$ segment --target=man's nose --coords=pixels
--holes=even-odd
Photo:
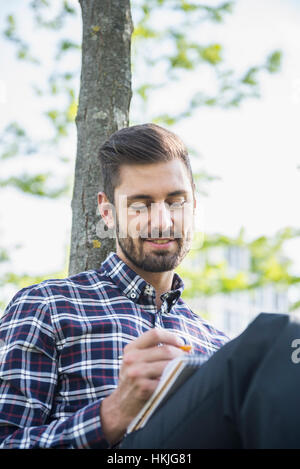
[[[166,237],[170,236],[171,226],[172,228],[173,223],[170,211],[168,204],[164,203],[152,203],[151,206],[150,218],[151,232],[151,237]]]

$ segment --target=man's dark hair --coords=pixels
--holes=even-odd
[[[194,186],[193,177],[190,162],[187,150],[184,144],[178,136],[172,132],[152,123],[148,123],[124,128],[112,134],[100,149],[99,154],[101,165],[103,181],[103,190],[111,203],[114,203],[114,194],[115,188],[120,184],[120,166],[124,164],[147,164],[170,161],[176,158],[182,160],[187,169],[193,190]]]

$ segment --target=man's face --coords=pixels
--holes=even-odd
[[[135,266],[147,272],[163,272],[172,270],[177,267],[190,249],[192,241],[195,203],[191,183],[185,166],[181,160],[177,159],[167,162],[143,165],[123,165],[120,169],[120,184],[115,190],[117,253],[124,261],[129,260]]]

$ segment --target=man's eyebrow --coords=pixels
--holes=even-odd
[[[170,193],[167,194],[167,196],[171,196],[184,195],[188,195],[188,191],[186,190],[178,190],[174,191]]]
[[[145,194],[133,194],[135,195],[127,196],[128,201],[129,200],[140,199],[149,199],[153,198],[149,195]]]
[[[127,197],[128,200],[143,199],[147,199],[147,200],[152,199],[154,198],[150,195],[146,194],[135,194]],[[177,191],[173,191],[167,194],[167,197],[175,196],[180,195],[187,195],[188,193],[188,191],[184,190],[175,190]]]

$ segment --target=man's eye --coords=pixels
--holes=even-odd
[[[170,209],[179,209],[183,207],[186,202],[185,200],[180,200],[182,201],[177,201],[170,203]]]
[[[147,208],[146,204],[142,203],[134,203],[129,206],[129,210],[134,211],[142,211],[147,209]]]

